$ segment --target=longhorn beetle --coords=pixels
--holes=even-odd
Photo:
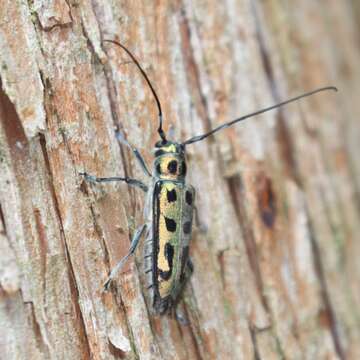
[[[155,144],[154,153],[153,172],[149,171],[144,160],[137,149],[131,146],[121,134],[117,132],[117,137],[120,142],[130,148],[149,180],[147,184],[135,179],[124,177],[115,177],[101,178],[90,175],[85,172],[81,173],[88,182],[102,182],[121,181],[139,188],[147,194],[144,212],[145,223],[136,230],[133,236],[128,254],[112,269],[108,278],[104,285],[106,289],[127,260],[135,251],[142,235],[146,236],[144,251],[144,269],[150,293],[151,305],[155,314],[165,314],[175,310],[181,292],[193,271],[193,266],[189,256],[189,245],[191,237],[195,195],[195,191],[192,186],[186,184],[185,179],[187,170],[185,158],[186,146],[201,141],[215,133],[251,117],[323,91],[330,90],[338,91],[336,87],[330,86],[317,89],[241,117],[221,125],[204,134],[195,136],[183,142],[169,141],[163,129],[163,119],[160,101],[147,75],[135,57],[125,46],[114,40],[103,40],[106,42],[114,44],[124,50],[136,65],[147,83],[155,99],[158,110],[158,133],[161,139]]]

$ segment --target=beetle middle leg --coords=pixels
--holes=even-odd
[[[145,192],[147,192],[148,188],[144,183],[136,179],[125,177],[97,177],[86,173],[86,172],[82,172],[78,175],[84,176],[85,180],[89,182],[97,183],[106,182],[121,181],[125,182],[129,185],[134,186],[139,188]]]
[[[121,269],[130,256],[133,255],[138,245],[142,235],[144,232],[146,228],[146,224],[144,224],[136,230],[133,236],[130,247],[129,251],[115,266],[111,271],[109,276],[105,283],[104,284],[104,290],[107,291],[111,282],[117,274]]]

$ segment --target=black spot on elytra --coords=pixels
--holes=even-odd
[[[185,198],[186,202],[188,205],[192,205],[193,200],[193,196],[191,192],[190,191],[186,191]]]
[[[168,171],[172,174],[176,174],[177,170],[178,164],[176,160],[171,160],[168,164],[167,169],[168,167]]]
[[[169,232],[175,232],[176,230],[176,222],[174,220],[164,216],[166,227]]]
[[[159,273],[160,277],[164,280],[169,280],[169,279],[171,276],[172,269],[171,269],[168,271],[164,271],[160,269],[159,268]]]
[[[159,162],[156,167],[156,170],[158,174],[161,174],[161,165]]]
[[[187,172],[187,167],[185,161],[183,161],[181,167],[180,175],[185,176]]]
[[[167,190],[167,198],[168,202],[173,202],[177,200],[177,194],[175,189],[171,189],[173,190]]]
[[[170,243],[166,243],[165,246],[165,257],[168,261],[170,269],[171,268],[173,263],[174,251],[174,247]]]
[[[183,226],[183,230],[185,234],[189,234],[191,231],[191,223],[192,222],[188,221],[186,222],[185,222]]]
[[[165,253],[165,258],[167,259],[169,267],[169,269],[168,271],[164,271],[160,269],[159,270],[160,277],[164,280],[168,280],[171,277],[173,265],[174,249],[174,248],[170,243],[166,243],[164,251]]]

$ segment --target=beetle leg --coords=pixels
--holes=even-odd
[[[125,182],[129,185],[137,187],[141,189],[145,192],[147,192],[148,188],[145,184],[140,181],[136,179],[125,177],[98,177],[85,173],[87,172],[81,172],[83,173],[79,173],[79,175],[84,176],[85,180],[89,182],[97,183],[104,182],[121,181]]]
[[[145,224],[136,230],[134,235],[133,236],[128,254],[123,257],[115,266],[111,271],[110,274],[103,287],[105,291],[107,291],[111,282],[117,274],[121,269],[131,255],[133,255],[136,249],[142,235],[146,227],[146,224]]]
[[[190,258],[188,258],[186,265],[185,271],[185,275],[183,285],[181,291],[182,292],[193,272],[194,268],[193,264]],[[187,326],[190,324],[188,319],[178,308],[178,303],[174,309],[174,313],[175,317],[179,323],[183,326]]]
[[[128,142],[123,136],[120,132],[116,132],[116,137],[120,143],[130,148],[144,172],[147,176],[151,177],[152,175],[148,169],[144,159],[143,158],[139,151]]]

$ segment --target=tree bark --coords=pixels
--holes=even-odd
[[[360,223],[359,100],[360,87],[359,8],[356,1],[286,1],[274,0],[196,1],[2,0],[0,7],[0,251],[0,358],[7,359],[360,359]],[[139,71],[121,49],[102,43],[102,39],[118,39],[134,53],[147,72],[162,102],[166,131],[172,130],[175,139],[184,140],[240,116],[314,88],[331,84],[339,87],[340,93],[324,93],[241,123],[208,139],[188,147],[188,182],[195,185],[197,209],[205,232],[194,229],[191,252],[195,270],[178,306],[190,322],[184,327],[171,317],[151,317],[145,301],[146,292],[141,275],[142,249],[130,260],[107,294],[101,288],[110,270],[127,252],[134,229],[141,224],[144,199],[140,191],[121,184],[89,185],[77,173],[85,171],[98,176],[143,176],[130,150],[117,142],[114,129],[119,128],[151,165],[157,125],[155,102]]]

